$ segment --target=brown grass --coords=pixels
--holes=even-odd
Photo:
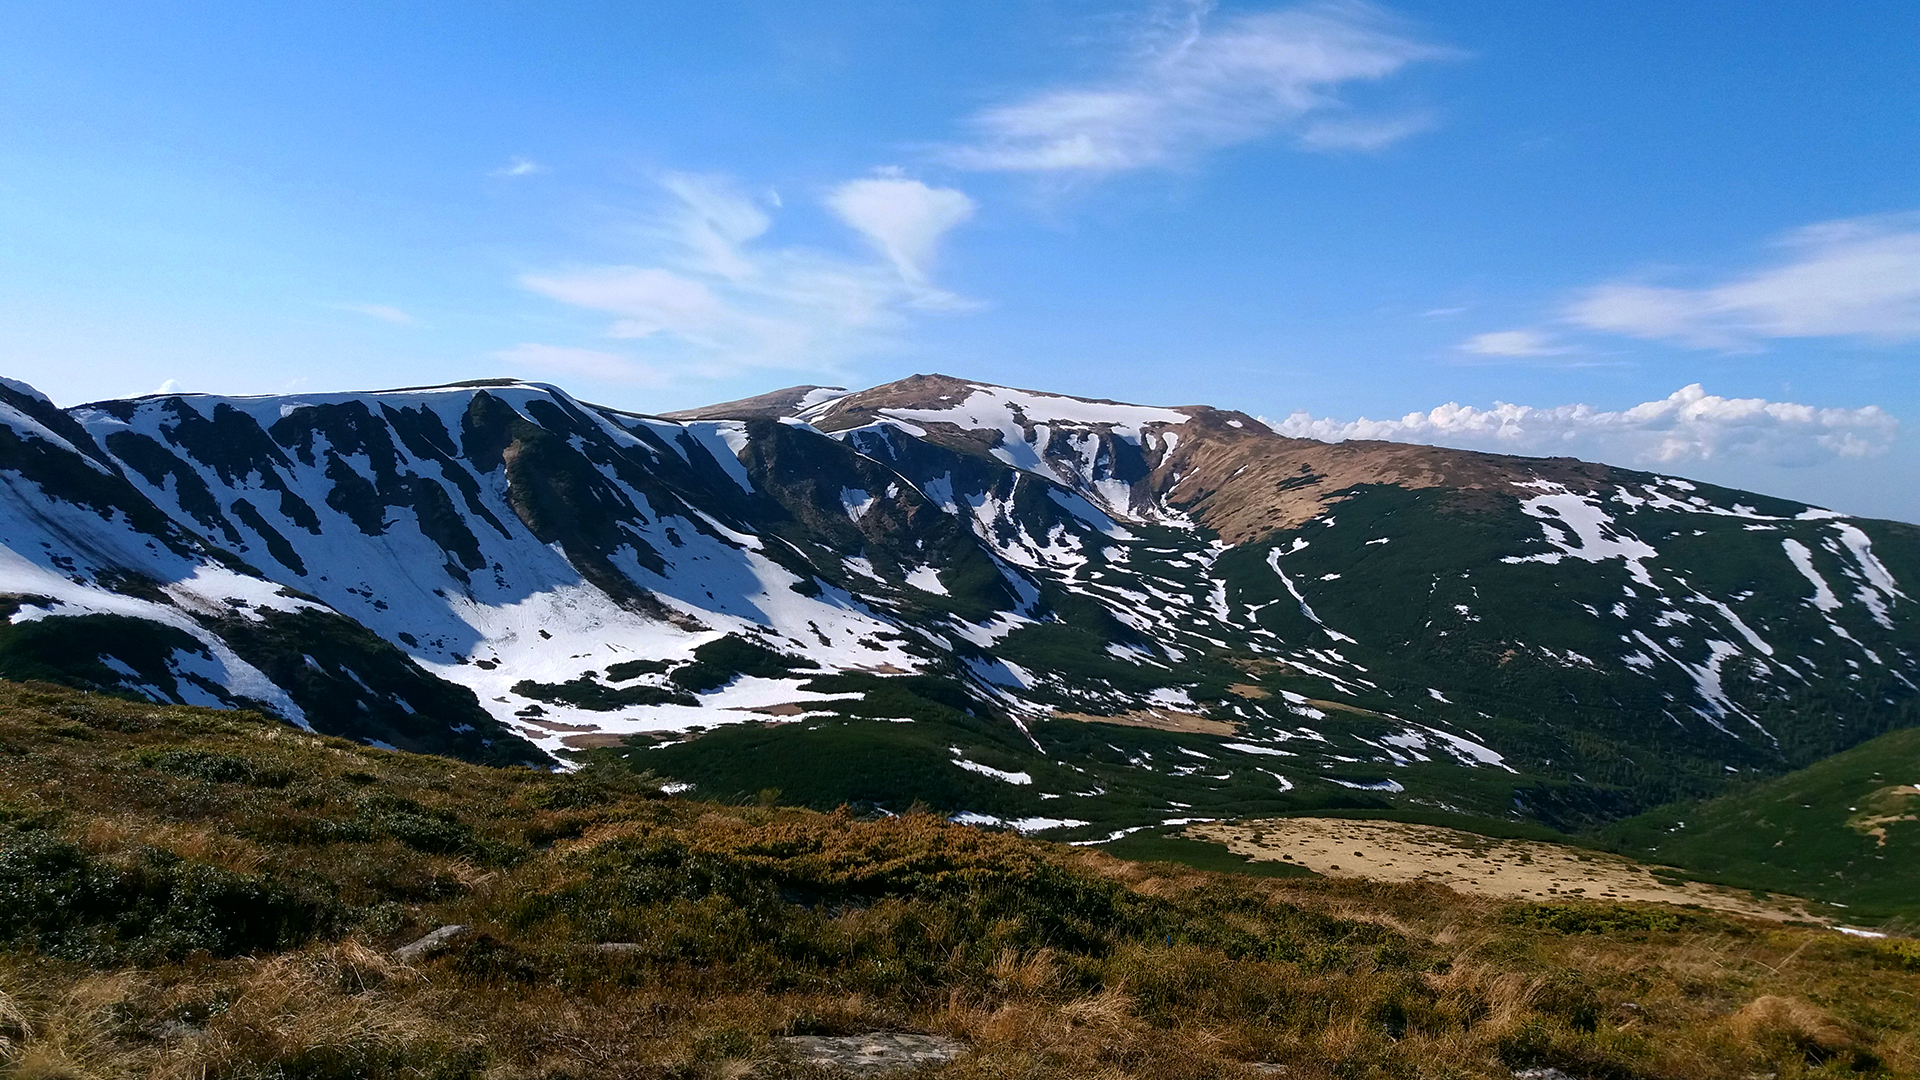
[[[247,954],[176,953],[135,959],[0,944],[0,1077],[206,1078],[407,1076],[521,1079],[817,1077],[784,1054],[779,1036],[910,1029],[967,1039],[974,1052],[926,1076],[1039,1079],[1256,1077],[1252,1063],[1282,1063],[1291,1079],[1505,1077],[1516,1068],[1552,1066],[1581,1079],[1920,1076],[1920,953],[1910,940],[1857,940],[1820,929],[1654,906],[1514,903],[1421,883],[1223,876],[948,825],[926,814],[886,820],[656,799],[611,777],[556,777],[373,751],[203,710],[162,710],[0,685],[0,746],[0,780],[0,885],[20,844],[64,838],[111,870],[156,847],[194,863],[322,891],[334,919],[313,936]],[[135,762],[142,748],[188,745],[243,757],[277,754],[295,778],[268,790],[174,777]],[[381,832],[287,831],[289,821],[369,822],[395,799],[457,824],[471,840],[459,851],[426,851]],[[408,966],[391,959],[392,947],[451,921],[475,928],[451,949]]]

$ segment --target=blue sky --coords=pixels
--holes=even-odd
[[[13,4],[0,7],[0,368],[67,403],[175,388],[240,393],[356,389],[509,374],[556,382],[587,399],[656,412],[803,382],[863,385],[926,370],[1091,396],[1238,407],[1302,435],[1398,438],[1609,460],[1795,496],[1850,511],[1920,519],[1920,8],[1909,2],[1437,3],[787,2],[690,3]]]

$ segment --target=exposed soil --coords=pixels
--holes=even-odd
[[[1097,715],[1074,712],[1055,712],[1054,717],[1084,722],[1148,728],[1165,731],[1225,736],[1236,735],[1239,726],[1231,722],[1216,720],[1193,714],[1163,709],[1144,709],[1116,715]]]
[[[1301,817],[1193,825],[1185,831],[1189,837],[1223,844],[1234,853],[1256,861],[1287,861],[1326,876],[1437,883],[1467,893],[1513,899],[1635,901],[1696,905],[1713,910],[1766,919],[1824,921],[1806,911],[1805,901],[1781,895],[1757,900],[1752,894],[1694,882],[1663,882],[1648,866],[1624,858],[1537,841],[1496,839],[1440,827],[1384,821]]]
[[[597,732],[595,733],[571,735],[564,737],[561,741],[564,745],[576,749],[588,749],[604,747],[619,747],[631,736],[624,734]]]

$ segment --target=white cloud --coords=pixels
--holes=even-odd
[[[828,194],[827,205],[841,220],[864,235],[911,282],[924,283],[942,236],[971,217],[976,208],[973,199],[957,189],[931,187],[920,181],[893,176],[882,176],[845,182]]]
[[[523,343],[513,348],[495,352],[493,356],[520,370],[535,369],[551,374],[583,377],[610,382],[660,387],[670,381],[666,374],[638,360],[610,352],[534,343]]]
[[[1516,358],[1561,355],[1569,351],[1564,347],[1556,345],[1551,337],[1541,332],[1527,329],[1517,329],[1483,333],[1468,339],[1459,346],[1461,351],[1483,356]]]
[[[1439,117],[1430,111],[1422,111],[1398,116],[1318,121],[1308,124],[1296,138],[1304,149],[1322,152],[1353,151],[1370,152],[1379,150],[1402,139],[1434,128],[1439,124]]]
[[[516,155],[511,157],[506,165],[491,171],[489,175],[500,177],[520,177],[546,172],[546,167],[524,156]]]
[[[1754,348],[1767,339],[1818,337],[1853,338],[1890,342],[1920,339],[1920,215],[1901,214],[1829,222],[1797,230],[1777,243],[1790,254],[1787,260],[1707,288],[1679,288],[1637,283],[1608,283],[1589,289],[1565,309],[1566,320],[1587,329],[1641,338],[1672,340],[1695,347],[1734,350]]]
[[[1876,456],[1889,448],[1899,422],[1879,407],[1827,408],[1755,398],[1731,399],[1710,395],[1693,383],[1664,398],[1613,412],[1583,404],[1543,407],[1498,403],[1486,410],[1451,402],[1426,412],[1412,412],[1396,420],[1334,420],[1297,412],[1272,427],[1284,435],[1330,441],[1369,439],[1421,443],[1531,455],[1565,455],[1624,464],[1661,465],[1739,457],[1779,465],[1809,465],[1822,460]]]
[[[691,336],[715,324],[727,314],[723,304],[706,284],[658,267],[597,266],[548,275],[526,274],[519,280],[523,287],[563,303],[622,316],[608,331],[609,336],[620,338],[645,338],[662,331]]]
[[[343,305],[344,309],[397,325],[416,325],[418,321],[414,316],[396,307],[380,304],[358,304],[356,305]]]
[[[882,190],[855,188],[853,217],[841,216],[889,256],[885,262],[852,259],[803,248],[770,246],[760,242],[772,225],[771,199],[756,202],[723,178],[672,174],[660,180],[672,203],[643,230],[649,247],[646,263],[581,266],[523,274],[518,281],[525,289],[568,305],[617,317],[600,331],[608,337],[640,341],[654,370],[716,376],[756,367],[830,371],[850,357],[882,346],[914,313],[967,310],[971,303],[927,284],[924,273],[941,234],[957,222],[961,193],[892,178],[841,185],[836,194],[866,182],[890,185]]]
[[[960,167],[995,171],[1099,173],[1178,164],[1202,153],[1291,131],[1302,148],[1320,151],[1375,150],[1433,125],[1431,114],[1357,116],[1339,94],[1344,84],[1385,79],[1412,63],[1458,55],[1452,50],[1415,40],[1382,9],[1358,0],[1340,0],[1212,20],[1212,4],[1195,1],[1178,26],[1163,26],[1159,38],[1136,51],[1122,70],[1104,82],[1057,88],[976,114],[968,123],[977,135],[969,144],[948,148],[944,158]]]

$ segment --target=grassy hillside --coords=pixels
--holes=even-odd
[[[1603,835],[1617,849],[1651,861],[1679,866],[1707,880],[1812,897],[1847,905],[1859,919],[1898,919],[1903,926],[1920,925],[1920,785],[1920,727],[1889,733],[1793,773],[1709,800],[1660,808],[1611,826]]]
[[[369,1076],[519,1078],[821,1076],[782,1047],[781,1036],[903,1030],[958,1036],[973,1052],[922,1077],[1254,1077],[1279,1062],[1289,1077],[1507,1077],[1513,1069],[1554,1067],[1580,1078],[1913,1075],[1920,1071],[1920,951],[1911,940],[1865,941],[1814,928],[1749,923],[1679,908],[1477,901],[1431,887],[1214,874],[953,826],[927,814],[888,818],[665,799],[617,760],[564,776],[371,749],[232,712],[144,705],[45,686],[0,683],[0,1076],[21,1077],[339,1078]],[[403,963],[390,950],[438,926],[470,926],[440,953]]]

